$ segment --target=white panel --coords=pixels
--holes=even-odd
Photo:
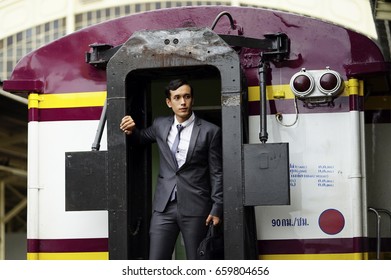
[[[40,122],[39,127],[39,182],[40,186],[39,195],[39,238],[43,239],[50,238],[95,238],[108,236],[108,218],[107,211],[85,211],[65,212],[65,152],[76,151],[90,151],[95,135],[97,129],[98,121],[64,121],[62,122]],[[105,130],[101,145],[101,150],[107,150],[106,135]]]
[[[306,238],[351,237],[355,235],[354,226],[361,217],[352,217],[352,210],[356,207],[352,198],[360,194],[362,189],[352,189],[350,176],[351,166],[351,152],[348,145],[354,137],[359,137],[359,135],[351,135],[350,124],[350,113],[343,113],[319,114],[300,114],[297,123],[291,127],[284,127],[278,124],[273,116],[268,116],[268,124],[269,142],[289,142],[291,187],[291,206],[265,206],[256,208],[258,239],[285,239]],[[342,213],[346,222],[342,232],[332,236],[322,231],[318,222],[321,213],[328,209],[335,209]],[[259,143],[258,137],[259,129],[259,117],[253,115],[250,119],[250,143]],[[284,115],[284,122],[289,123],[293,122],[295,115]]]

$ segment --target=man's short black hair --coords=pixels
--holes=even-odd
[[[168,99],[170,99],[171,95],[170,91],[172,91],[176,90],[180,87],[184,85],[188,85],[190,87],[192,98],[194,95],[193,89],[192,87],[187,80],[183,79],[174,79],[169,82],[165,89],[165,94]]]

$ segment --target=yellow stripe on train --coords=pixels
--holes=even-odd
[[[289,254],[267,255],[260,255],[259,258],[261,260],[368,260],[368,253],[337,253],[333,254]]]
[[[27,260],[108,260],[109,258],[109,253],[107,252],[70,252],[68,253],[27,253]]]
[[[293,254],[263,255],[259,256],[259,260],[368,260],[368,253],[340,253],[338,254]],[[108,252],[78,252],[76,253],[27,253],[27,260],[109,260]]]
[[[88,107],[103,106],[107,94],[106,90],[101,92],[86,92],[72,93],[50,94],[34,94],[36,93],[29,94],[28,108],[48,109],[53,108],[71,108]],[[267,86],[267,100],[282,99],[294,99],[295,97],[289,85],[274,85],[270,86]],[[260,91],[259,86],[250,86],[248,89],[248,95],[249,101],[260,101]],[[356,93],[349,92],[349,87],[348,82],[345,82],[344,92],[340,96],[348,96]],[[363,95],[362,89],[364,88],[360,85],[359,95]]]
[[[266,87],[267,100],[284,99],[294,99],[295,96],[291,89],[289,85],[272,85]],[[344,90],[340,96],[347,96],[357,94],[363,97],[363,85],[362,81],[358,81],[359,84],[358,91],[353,90],[352,82],[358,82],[354,79],[345,82]],[[248,89],[248,101],[260,101],[260,86],[249,86]]]
[[[103,91],[101,92],[87,92],[73,93],[51,94],[29,94],[28,103],[28,108],[48,109],[53,108],[71,108],[88,107],[92,107],[103,106],[106,98],[107,92]]]

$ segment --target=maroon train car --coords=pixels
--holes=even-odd
[[[389,142],[391,138],[390,114],[389,67],[377,43],[363,34],[332,23],[292,13],[269,9],[220,6],[202,6],[165,9],[131,15],[102,23],[75,32],[36,50],[22,58],[4,85],[6,91],[28,94],[29,100],[28,259],[148,259],[148,231],[153,189],[157,174],[158,155],[155,147],[133,148],[119,129],[120,118],[131,113],[141,127],[148,125],[155,116],[169,114],[164,102],[163,86],[173,77],[187,77],[195,87],[195,113],[220,125],[223,132],[224,218],[225,259],[353,259],[386,258],[391,248],[385,225],[377,232],[377,217],[390,215],[390,173],[386,167],[391,164]],[[184,258],[183,249],[179,241],[174,259]]]

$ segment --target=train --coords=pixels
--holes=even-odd
[[[163,86],[174,77],[184,77],[192,83],[195,91],[194,113],[222,127],[224,199],[224,239],[225,259],[298,260],[346,260],[389,259],[391,250],[391,192],[389,167],[391,162],[391,119],[390,68],[377,41],[366,34],[329,21],[271,8],[220,6],[197,6],[164,9],[133,14],[104,22],[73,32],[29,53],[18,62],[9,79],[4,81],[4,90],[28,96],[28,206],[27,258],[32,260],[65,259],[148,259],[148,231],[152,197],[157,175],[158,154],[155,146],[133,148],[118,127],[122,116],[130,113],[141,127],[148,126],[156,116],[170,114],[164,104]],[[173,259],[185,259],[182,241],[179,237]]]

